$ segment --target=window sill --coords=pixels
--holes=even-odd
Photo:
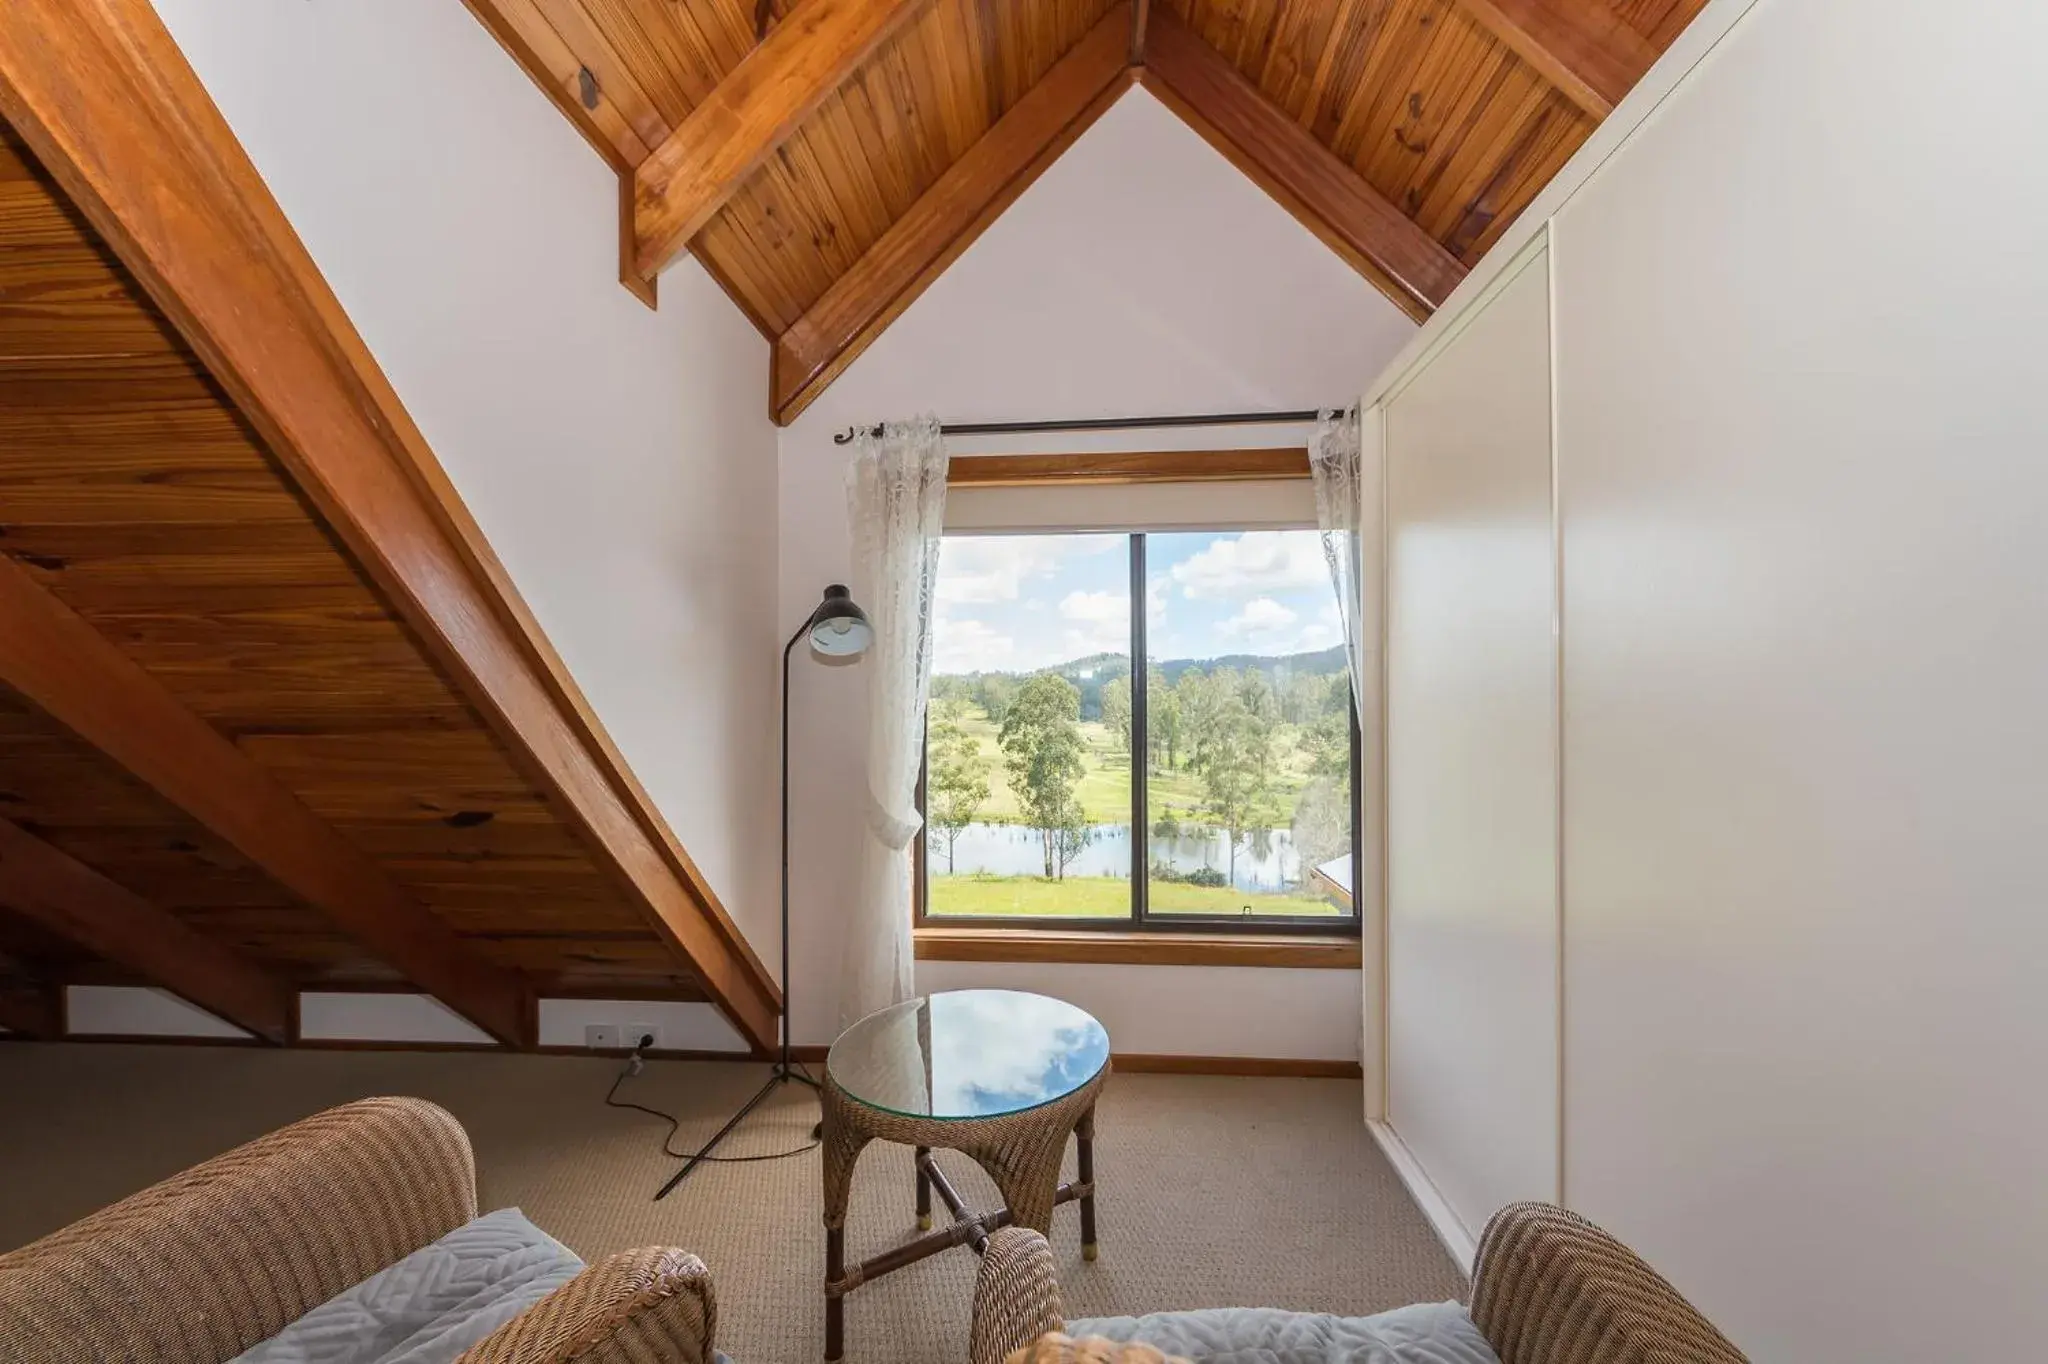
[[[1224,966],[1337,969],[1361,969],[1363,945],[1357,936],[1322,936],[967,928],[926,926],[914,929],[915,957],[920,960],[960,961],[1090,963],[1168,966]]]

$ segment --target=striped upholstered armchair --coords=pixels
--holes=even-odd
[[[221,1364],[266,1341],[336,1295],[473,1222],[477,1214],[475,1174],[468,1137],[452,1115],[422,1100],[369,1099],[322,1112],[199,1165],[10,1254],[0,1255],[0,1364],[105,1364],[109,1361],[149,1361],[153,1364]],[[657,1247],[622,1252],[578,1272],[574,1261],[561,1272],[567,1281],[469,1347],[456,1364],[614,1364],[655,1360],[670,1364],[710,1364],[716,1309],[709,1274],[700,1260],[678,1249]]]
[[[1744,1356],[1664,1279],[1613,1237],[1579,1216],[1546,1204],[1522,1203],[1505,1206],[1489,1221],[1478,1247],[1469,1312],[1473,1324],[1503,1364],[1748,1364]],[[1051,1251],[1041,1235],[1010,1227],[992,1237],[978,1279],[971,1356],[973,1364],[1184,1364],[1143,1343],[1067,1337]]]

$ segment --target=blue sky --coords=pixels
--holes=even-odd
[[[947,536],[942,549],[934,632],[936,672],[1030,671],[1098,652],[1127,652],[1129,637],[1129,565],[1124,535]],[[1327,648],[1341,642],[1341,626],[1319,535],[1313,530],[1151,534],[1148,540],[1149,651],[1154,660],[1210,657],[1234,653],[1277,655]]]

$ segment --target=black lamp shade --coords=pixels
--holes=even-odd
[[[851,598],[845,585],[833,584],[826,588],[821,602],[810,617],[809,634],[812,650],[823,657],[852,658],[863,654],[873,641],[873,630],[865,613]]]

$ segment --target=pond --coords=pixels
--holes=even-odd
[[[960,830],[949,869],[944,836],[934,828],[928,836],[930,866],[934,874],[1043,875],[1044,866],[1042,844],[1038,831],[1019,825],[973,823]],[[1246,891],[1282,892],[1296,884],[1303,874],[1289,828],[1250,830],[1239,839],[1234,888]],[[1228,875],[1232,864],[1225,832],[1190,828],[1180,837],[1150,839],[1150,860],[1184,873],[1208,868]],[[1091,825],[1087,844],[1066,868],[1067,876],[1106,876],[1128,878],[1131,872],[1130,829],[1126,824]]]

